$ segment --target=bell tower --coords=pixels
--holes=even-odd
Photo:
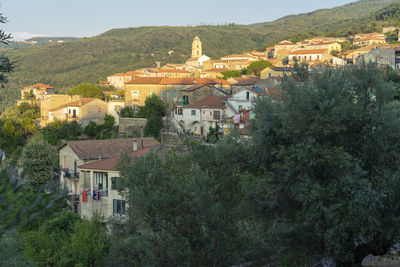
[[[197,35],[193,40],[192,45],[192,58],[198,58],[202,56],[202,44],[200,39]]]

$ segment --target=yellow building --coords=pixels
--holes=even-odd
[[[83,127],[87,126],[91,121],[96,122],[103,122],[105,116],[108,112],[108,104],[100,99],[92,98],[80,98],[79,100],[68,103],[60,106],[53,109],[49,110],[48,115],[48,122],[58,121],[57,120],[70,122],[75,121],[79,122]]]
[[[283,77],[285,73],[289,75],[290,75],[292,70],[290,68],[284,67],[278,67],[270,66],[272,67],[268,67],[261,71],[260,76],[261,79],[265,79],[275,77]]]
[[[378,37],[368,37],[364,38],[358,39],[352,43],[359,46],[372,46],[381,44],[385,44],[386,42],[386,40]]]
[[[337,42],[330,42],[328,43],[320,43],[312,44],[305,46],[304,50],[321,49],[327,49],[330,54],[333,51],[338,51],[340,52],[342,50],[341,45]]]
[[[289,61],[292,62],[295,60],[307,62],[310,61],[328,62],[329,61],[331,57],[327,49],[314,49],[312,50],[300,50],[294,51],[289,54]]]
[[[228,88],[231,86],[227,81],[223,80],[207,78],[136,78],[135,80],[131,81],[126,84],[125,103],[126,106],[143,106],[147,97],[154,95],[152,94],[159,96],[163,100],[166,105],[166,108],[169,109],[173,107],[179,99],[181,95],[181,89],[191,85],[198,85],[205,84],[218,85],[222,84],[224,88]]]
[[[300,45],[287,41],[283,41],[278,44],[274,46],[274,54],[275,58],[279,59],[283,59],[287,57],[291,52],[299,49],[300,47]]]
[[[40,112],[41,116],[40,123],[41,127],[45,127],[48,124],[49,120],[49,111],[53,109],[61,106],[66,104],[70,102],[79,100],[80,97],[76,95],[70,96],[72,95],[65,95],[57,94],[55,95],[51,95],[46,99],[42,100],[40,103]]]

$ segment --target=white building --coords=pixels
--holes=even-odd
[[[234,115],[238,114],[241,109],[249,110],[253,110],[255,102],[258,97],[266,94],[265,90],[257,87],[254,87],[250,89],[244,89],[232,95],[232,97],[228,98],[226,102],[227,112],[227,116],[230,117],[234,116]]]
[[[217,123],[218,123],[221,128],[225,127],[224,123],[226,119],[226,110],[225,101],[229,98],[225,96],[209,96],[193,104],[186,106],[181,109],[175,111],[174,118],[185,130],[192,133],[196,135],[206,136],[209,132],[209,127],[215,128]]]

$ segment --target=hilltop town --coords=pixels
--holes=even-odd
[[[73,256],[80,253],[80,247],[90,243],[91,250],[84,253],[87,266],[106,266],[109,259],[116,265],[175,265],[224,266],[244,265],[287,266],[306,266],[323,262],[329,249],[329,262],[340,262],[345,266],[362,261],[372,251],[384,255],[397,240],[395,231],[387,231],[388,225],[397,225],[397,193],[391,192],[400,186],[396,174],[399,155],[397,151],[397,111],[392,102],[400,96],[395,94],[394,84],[400,84],[400,27],[387,25],[381,32],[359,33],[345,37],[323,36],[298,41],[282,40],[267,48],[212,58],[206,55],[201,35],[193,37],[190,56],[185,63],[155,61],[154,65],[117,73],[111,73],[95,84],[83,83],[64,91],[43,81],[20,88],[20,99],[0,115],[0,169],[18,186],[27,186],[29,201],[39,208],[27,224],[21,226],[26,253],[44,266],[56,266],[59,255],[74,248]],[[43,244],[61,242],[63,251],[55,256],[44,255]],[[319,241],[322,245],[316,260],[304,257]],[[370,214],[363,214],[370,206],[381,220],[369,221]],[[25,217],[25,212],[9,215],[11,224]],[[45,220],[57,202],[57,215],[50,223]],[[59,266],[72,266],[79,261],[71,257]],[[54,194],[61,197],[43,205],[42,200]],[[293,241],[295,245],[283,253],[280,249]],[[352,237],[340,236],[341,231],[353,233]],[[386,220],[386,214],[396,219]],[[367,243],[373,248],[360,247]],[[384,184],[378,183],[385,179],[390,180]],[[172,46],[168,53],[174,54]]]

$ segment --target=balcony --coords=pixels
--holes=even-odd
[[[80,196],[75,194],[68,194],[66,197],[66,198],[69,202],[76,203],[74,202],[79,202],[80,198]]]
[[[67,169],[63,168],[62,171],[64,174],[64,178],[66,178],[74,180],[78,180],[79,178],[79,173],[72,170]]]

